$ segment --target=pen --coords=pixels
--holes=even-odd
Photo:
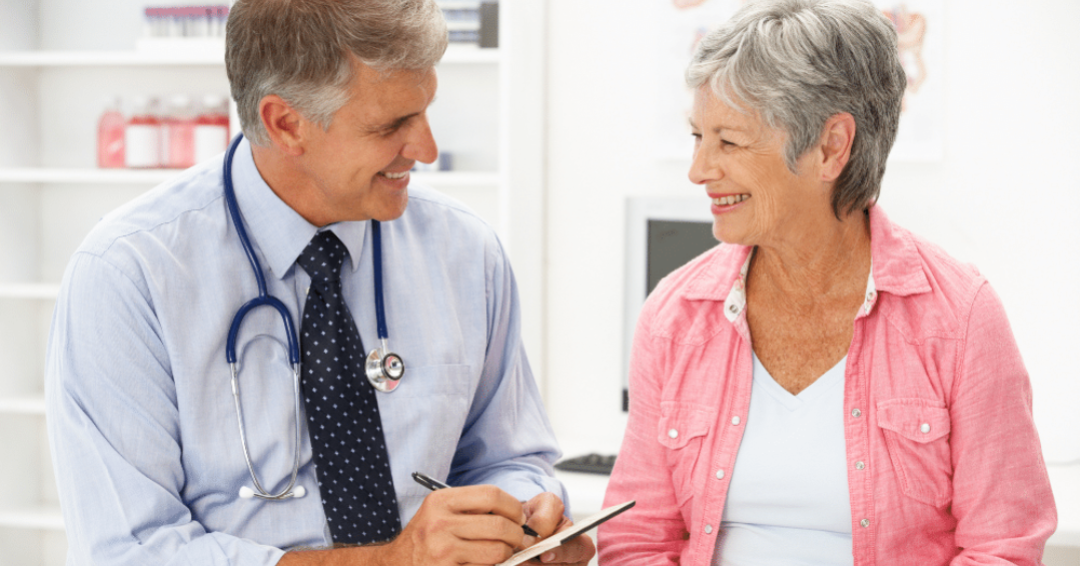
[[[419,484],[433,491],[441,489],[449,488],[450,486],[440,481],[419,472],[413,472],[412,475],[413,479]],[[527,525],[522,525],[522,528],[525,534],[535,537],[539,537],[539,534]]]

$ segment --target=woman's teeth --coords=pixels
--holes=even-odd
[[[401,179],[405,177],[408,173],[408,171],[398,173],[386,172],[381,172],[380,174],[390,179]]]
[[[741,194],[739,195],[729,195],[724,197],[716,198],[712,199],[712,203],[717,206],[725,206],[735,204],[743,201],[750,197],[746,194]]]

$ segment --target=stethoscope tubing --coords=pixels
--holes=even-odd
[[[298,333],[288,308],[278,299],[268,293],[265,277],[241,216],[232,180],[233,157],[243,137],[241,132],[233,141],[226,152],[223,169],[224,193],[226,205],[258,285],[258,296],[241,306],[231,322],[226,345],[226,357],[230,368],[232,390],[244,458],[257,492],[245,486],[239,491],[242,498],[254,497],[265,500],[279,500],[304,496],[304,486],[296,486],[300,460],[301,433],[300,412],[300,354]],[[295,432],[293,469],[287,486],[277,494],[267,492],[257,477],[248,448],[240,397],[239,373],[240,369],[236,353],[237,337],[244,318],[249,312],[261,306],[269,306],[278,311],[285,329],[289,361],[293,371],[294,415]],[[394,390],[404,371],[404,366],[400,356],[389,351],[387,344],[388,334],[383,297],[381,227],[377,220],[371,219],[375,286],[375,300],[378,336],[382,346],[369,354],[366,374],[373,387],[380,391],[389,392]],[[388,361],[393,369],[387,372]]]

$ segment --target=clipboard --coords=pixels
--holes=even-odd
[[[560,546],[613,517],[634,506],[636,501],[632,500],[627,502],[606,508],[600,512],[589,517],[567,530],[555,534],[513,555],[506,561],[496,566],[516,566]]]

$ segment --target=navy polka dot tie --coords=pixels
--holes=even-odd
[[[358,544],[389,540],[400,530],[400,520],[375,390],[366,379],[364,372],[365,353],[355,323],[343,299],[340,270],[349,252],[331,231],[317,233],[296,261],[312,278],[304,309],[301,330],[301,354],[302,382],[311,439],[323,506],[334,542]]]

